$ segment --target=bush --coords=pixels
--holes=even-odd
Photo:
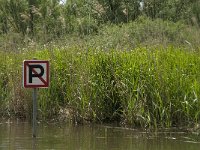
[[[160,19],[150,20],[149,18],[145,17],[141,17],[136,20],[136,21],[125,24],[117,25],[109,25],[104,27],[100,30],[98,35],[89,37],[86,37],[87,41],[86,45],[91,45],[91,47],[96,47],[102,49],[111,49],[109,48],[118,49],[131,49],[137,47],[141,45],[149,46],[162,45],[167,47],[168,45],[172,45],[180,47],[187,47],[193,49],[198,49],[200,43],[199,43],[200,36],[199,38],[200,33],[198,29],[195,27],[188,26],[181,23],[182,22],[175,23],[168,21],[164,21]]]

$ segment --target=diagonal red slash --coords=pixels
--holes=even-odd
[[[44,84],[45,86],[47,83],[42,77],[38,77]],[[37,75],[38,75],[37,71],[34,69],[32,69],[33,73]],[[31,64],[28,64],[28,68],[29,66]]]

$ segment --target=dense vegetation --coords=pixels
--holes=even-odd
[[[122,123],[138,126],[147,127],[154,127],[191,126],[199,122],[200,116],[200,104],[199,100],[200,86],[200,55],[199,50],[200,40],[200,2],[197,0],[143,0],[139,1],[131,0],[68,0],[64,4],[57,0],[0,0],[0,114],[6,117],[10,117],[14,116],[26,118],[30,118],[32,110],[32,90],[22,88],[22,63],[24,59],[31,59],[35,57],[39,59],[46,59],[50,60],[51,68],[51,81],[49,89],[39,89],[38,105],[39,115],[39,119],[50,119],[55,118],[64,119],[68,118],[76,122],[90,121],[99,122],[116,121]]]
[[[176,125],[191,125],[198,122],[200,118],[200,105],[199,98],[200,88],[199,84],[200,80],[200,54],[196,52],[188,51],[171,47],[163,49],[162,48],[150,49],[141,47],[128,51],[119,51],[112,50],[107,52],[98,50],[90,49],[82,50],[78,48],[57,49],[38,51],[31,51],[24,53],[17,54],[9,53],[1,53],[0,58],[1,65],[0,70],[0,88],[1,92],[0,112],[4,115],[28,117],[31,111],[31,90],[22,88],[22,67],[21,69],[23,59],[31,59],[34,55],[39,59],[49,59],[51,64],[51,85],[49,89],[39,89],[38,108],[40,117],[49,118],[55,117],[60,115],[60,117],[73,118],[76,122],[85,120],[94,121],[117,121],[134,125],[145,126],[159,126],[168,127]]]
[[[17,49],[20,45],[24,46],[31,45],[35,43],[47,44],[58,39],[71,37],[72,35],[84,38],[87,35],[99,35],[106,25],[108,26],[112,24],[120,25],[136,21],[143,16],[147,17],[144,19],[153,20],[158,19],[166,21],[165,26],[161,26],[160,31],[164,30],[163,33],[168,35],[174,32],[180,32],[169,25],[169,26],[166,30],[171,30],[170,33],[165,33],[166,26],[172,22],[185,25],[199,27],[200,23],[200,1],[198,0],[156,0],[83,0],[67,0],[67,2],[61,4],[61,1],[57,0],[18,0],[20,1],[12,0],[0,0],[0,36],[1,34],[0,43],[1,47],[7,50],[8,48]],[[150,25],[149,32],[155,32]],[[137,30],[137,23],[132,29]],[[159,21],[158,23],[155,28],[159,28]],[[148,32],[147,29],[142,32]]]

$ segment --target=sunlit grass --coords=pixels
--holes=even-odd
[[[103,51],[91,49],[83,50],[79,48],[56,49],[37,51],[31,51],[17,54],[11,53],[0,52],[0,113],[5,116],[9,114],[10,116],[14,115],[27,117],[31,116],[31,90],[22,88],[22,63],[24,59],[31,59],[33,58],[50,60],[51,80],[49,89],[39,89],[38,100],[39,117],[45,119],[63,115],[61,110],[68,110],[76,120],[86,120],[102,122],[109,121],[116,121],[136,126],[149,127],[165,127],[191,125],[199,121],[200,117],[200,104],[199,100],[200,86],[200,54],[197,52],[170,47],[164,49],[162,48],[153,49],[143,48],[136,48],[130,51],[120,51],[113,50],[107,51]]]

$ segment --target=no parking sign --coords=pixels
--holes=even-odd
[[[26,88],[45,88],[49,87],[49,61],[41,60],[25,60],[23,63],[23,86]]]
[[[33,88],[33,136],[35,139],[36,135],[37,117],[37,88],[45,88],[49,87],[49,61],[43,60],[25,60],[23,63],[23,86],[26,88]]]

